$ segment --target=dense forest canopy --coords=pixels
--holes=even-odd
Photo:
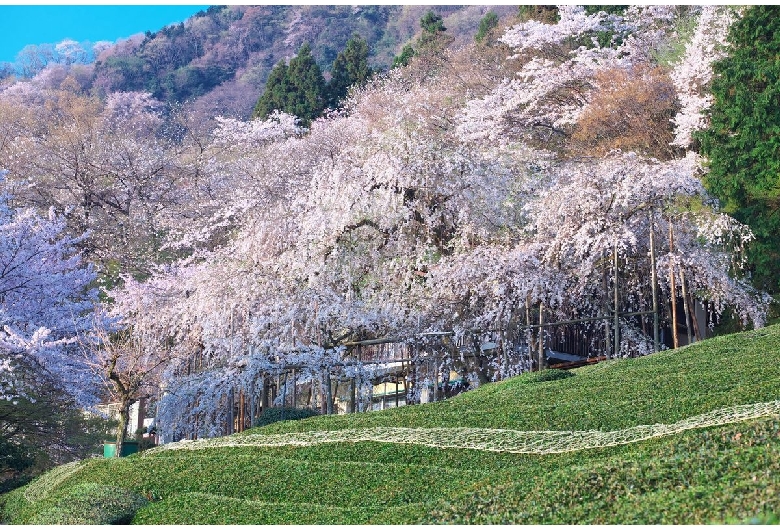
[[[89,83],[83,65],[55,65],[0,91],[0,164],[5,170],[0,258],[11,264],[22,248],[51,256],[23,282],[38,289],[32,296],[11,278],[3,286],[0,392],[12,402],[29,402],[40,366],[52,375],[46,384],[65,390],[76,384],[127,404],[146,396],[158,399],[160,432],[169,438],[221,435],[230,421],[224,403],[277,377],[284,365],[296,366],[294,383],[331,392],[331,376],[362,381],[356,393],[367,392],[375,367],[342,362],[346,349],[356,341],[396,337],[401,341],[446,332],[446,340],[425,346],[440,349],[441,372],[457,369],[473,385],[544,367],[543,346],[550,338],[530,324],[591,318],[592,355],[635,356],[655,350],[651,312],[654,308],[677,346],[680,321],[692,341],[703,336],[693,312],[702,308],[711,323],[728,314],[746,326],[762,327],[777,284],[769,265],[776,251],[769,240],[778,177],[731,197],[730,177],[757,183],[746,168],[775,167],[771,129],[741,138],[737,117],[750,124],[771,111],[744,109],[749,93],[772,95],[770,82],[745,81],[741,68],[752,55],[763,62],[777,37],[769,31],[753,45],[744,35],[763,31],[762,19],[778,14],[774,8],[643,6],[525,8],[506,16],[488,13],[474,22],[468,44],[452,37],[458,21],[424,10],[417,15],[414,39],[395,43],[396,67],[382,72],[365,52],[380,45],[387,8],[307,8],[328,30],[289,23],[286,36],[297,55],[281,61],[262,51],[275,37],[269,21],[290,11],[265,5],[257,8],[212,8],[184,24],[147,35],[132,55],[117,49],[97,62]],[[193,92],[195,72],[223,64],[227,70],[206,75],[210,82],[238,72],[237,48],[189,38],[223,32],[255,43],[240,49],[262,60],[270,75],[264,94],[256,85],[232,85],[256,110],[255,120],[217,113]],[[344,34],[343,46],[325,55],[332,74],[326,82],[315,49],[341,22],[334,9],[376,31]],[[730,168],[749,139],[755,163]],[[155,69],[160,86],[133,85],[149,67]],[[422,383],[409,386],[409,403],[419,399]],[[494,354],[485,354],[479,343],[489,335]],[[732,90],[745,94],[733,102],[722,95]],[[754,271],[761,279],[760,290],[750,283]]]

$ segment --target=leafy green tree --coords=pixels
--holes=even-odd
[[[347,42],[344,50],[338,54],[333,64],[331,72],[332,76],[327,88],[329,105],[335,108],[341,100],[346,97],[349,87],[363,83],[371,76],[372,71],[368,64],[369,47],[367,42],[361,36],[356,34]]]
[[[417,43],[419,48],[421,48],[433,45],[439,41],[442,34],[446,31],[446,27],[444,26],[442,17],[429,10],[422,18],[420,21],[420,25],[423,31]]]
[[[715,63],[712,87],[714,102],[711,108],[711,122],[709,128],[697,136],[701,142],[701,152],[709,158],[709,171],[703,183],[721,202],[725,211],[752,228],[756,237],[748,252],[749,267],[756,285],[775,293],[780,292],[780,194],[780,61],[780,8],[775,6],[756,6],[746,10],[743,17],[733,24],[729,33],[730,49],[729,56]]]
[[[265,118],[276,109],[299,117],[304,126],[320,115],[325,106],[326,98],[326,85],[320,68],[313,58],[310,45],[305,42],[295,58],[291,59],[288,67],[282,61],[273,69],[266,84],[265,91],[258,101],[253,112],[253,117]]]
[[[414,47],[408,43],[403,49],[402,53],[394,58],[392,67],[404,66],[408,65],[412,57],[419,56],[426,56],[431,57],[436,55],[444,49],[451,39],[445,36],[446,28],[443,23],[443,18],[435,13],[431,9],[420,19],[420,25],[423,31],[417,40]]]
[[[475,41],[482,44],[488,36],[498,25],[499,19],[497,14],[490,10],[480,21],[478,30],[475,36]]]
[[[554,24],[558,22],[559,18],[557,5],[522,5],[518,7],[517,18],[522,21],[535,20],[549,24]]]
[[[446,28],[443,23],[443,18],[435,13],[430,9],[422,18],[420,22],[421,27],[424,31],[424,32],[432,35],[437,33],[446,31]]]
[[[406,44],[402,50],[401,54],[393,58],[392,68],[394,68],[408,65],[410,61],[416,54],[414,49],[411,44]]]

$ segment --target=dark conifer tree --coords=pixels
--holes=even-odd
[[[326,84],[320,68],[313,58],[310,45],[304,42],[296,57],[291,60],[287,72],[291,88],[287,112],[300,118],[303,124],[307,125],[314,119],[320,115],[325,107],[326,99]]]
[[[273,68],[266,82],[265,89],[255,106],[252,117],[264,119],[275,110],[281,110],[285,111],[288,107],[288,95],[291,89],[290,83],[288,77],[288,68],[283,59]]]
[[[372,71],[368,64],[369,47],[366,41],[359,35],[354,35],[347,43],[345,49],[339,53],[333,64],[331,72],[331,79],[328,85],[328,104],[334,108],[345,98],[351,86],[363,84],[371,75]]]
[[[273,110],[279,110],[297,116],[305,127],[320,115],[325,106],[326,98],[326,85],[321,70],[312,57],[310,44],[305,43],[300,49],[296,57],[290,60],[288,67],[282,61],[274,68],[269,76],[264,92],[257,102],[252,117],[266,118]]]
[[[774,293],[780,292],[780,182],[780,64],[780,6],[755,6],[747,9],[742,17],[734,23],[729,33],[730,48],[728,56],[715,64],[712,91],[714,97],[709,128],[700,135],[702,151],[709,159],[709,171],[704,180],[705,187],[721,201],[725,211],[740,221],[749,225],[757,237],[749,248],[748,259],[756,285]]]

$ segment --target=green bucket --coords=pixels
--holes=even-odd
[[[133,440],[125,440],[122,445],[122,450],[120,456],[125,457],[138,452],[138,442]],[[116,454],[116,442],[105,441],[103,445],[104,447],[104,452],[103,456],[106,458],[113,458]]]

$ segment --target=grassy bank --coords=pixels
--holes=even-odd
[[[414,523],[671,523],[690,524],[747,520],[757,516],[768,522],[780,508],[780,417],[771,415],[737,423],[689,429],[679,433],[604,448],[597,443],[588,449],[556,454],[514,454],[475,449],[430,447],[418,444],[369,441],[324,443],[303,447],[230,446],[158,451],[121,459],[93,459],[45,477],[4,497],[3,518],[13,523],[58,522],[77,507],[83,522],[114,520],[146,524],[287,523],[315,524]],[[369,413],[277,423],[228,438],[238,443],[263,434],[382,428],[510,429],[520,431],[583,431],[582,437],[599,437],[587,431],[620,431],[640,425],[670,424],[726,407],[780,400],[780,325],[761,330],[719,337],[682,349],[641,358],[607,362],[574,370],[573,376],[542,382],[536,373],[485,386],[445,402]]]

